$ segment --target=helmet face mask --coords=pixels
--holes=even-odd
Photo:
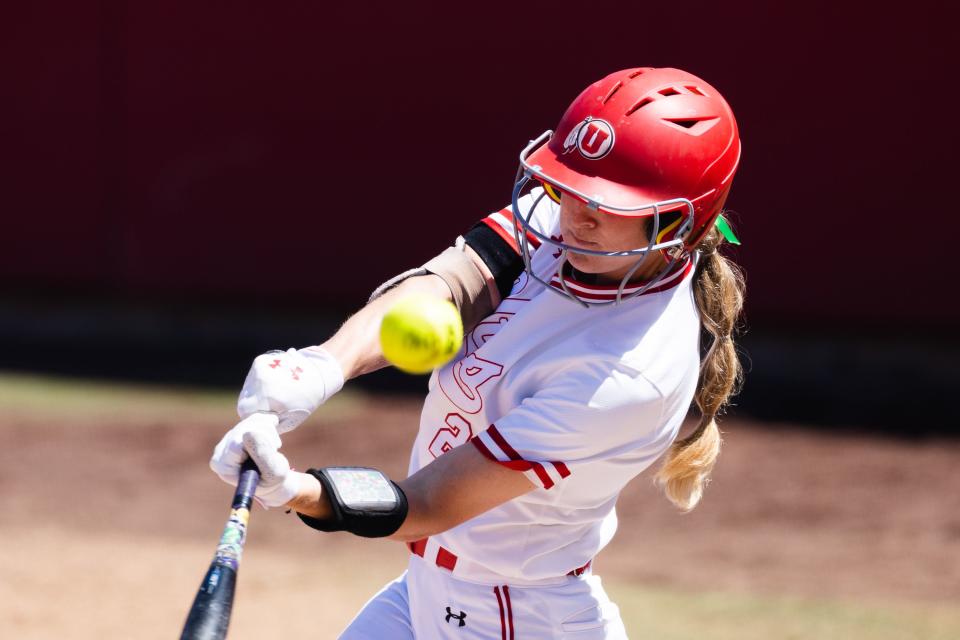
[[[534,190],[543,183],[525,172],[516,182],[512,196],[512,209],[514,213],[514,232],[527,274],[551,291],[573,300],[583,306],[602,306],[619,303],[625,300],[642,294],[654,287],[671,271],[673,267],[688,255],[683,246],[683,235],[689,229],[693,219],[693,204],[683,199],[652,204],[636,209],[633,217],[653,219],[647,245],[625,250],[593,250],[571,245],[559,239],[545,235],[532,226],[532,215],[545,199],[559,203],[553,197],[559,191],[574,197],[583,198],[557,185],[548,185],[554,194],[550,194],[546,187],[534,196]],[[569,253],[606,257],[635,257],[636,261],[620,281],[615,299],[611,301],[589,301],[581,299],[569,290],[561,273]],[[548,281],[537,274],[532,268],[530,247],[526,239],[529,235],[534,237],[542,244],[550,245],[560,250],[556,273],[562,289],[553,289]],[[666,259],[663,267],[655,277],[644,283],[642,287],[628,293],[624,293],[634,275],[649,254],[660,250]],[[670,228],[661,228],[661,212],[664,207],[680,213],[680,217],[671,225],[676,231]],[[520,202],[525,199],[532,200],[532,204],[525,210]],[[675,236],[667,241],[659,240],[668,234]],[[602,209],[604,215],[615,215]],[[677,205],[684,205],[677,211]]]
[[[718,217],[740,158],[740,145],[733,113],[717,91],[695,76],[675,69],[638,68],[614,73],[587,88],[568,108],[555,132],[547,131],[523,148],[512,200],[517,238],[529,276],[547,285],[530,267],[530,249],[520,235],[530,235],[562,251],[556,276],[564,290],[547,287],[584,305],[619,303],[655,287],[680,261],[685,261]],[[620,251],[588,250],[543,235],[531,226],[532,214],[545,196],[558,203],[560,193],[582,201],[591,209],[608,215],[651,219],[648,245]],[[569,253],[615,257],[636,256],[637,262],[620,283],[615,300],[608,302],[586,302],[569,292],[560,273]],[[646,256],[657,250],[665,257],[665,265],[653,279],[625,294],[625,290]],[[677,211],[678,220],[664,225],[661,214]],[[535,197],[525,198],[540,184],[544,189]],[[521,201],[532,202],[527,212],[522,210]]]

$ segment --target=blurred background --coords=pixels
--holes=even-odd
[[[636,638],[960,638],[960,497],[960,426],[952,401],[960,383],[958,263],[949,253],[960,227],[951,212],[956,146],[952,30],[947,3],[721,3],[696,0],[678,5],[609,2],[441,3],[65,2],[42,0],[7,8],[0,43],[5,98],[0,105],[0,210],[4,223],[0,277],[0,499],[0,623],[25,637],[174,637],[218,535],[229,493],[204,469],[209,450],[233,419],[231,405],[252,357],[268,349],[319,343],[386,278],[426,260],[482,216],[507,204],[520,148],[555,123],[581,88],[611,71],[632,66],[677,66],[701,76],[724,93],[738,117],[745,152],[728,207],[744,246],[733,253],[747,273],[748,300],[742,351],[749,377],[726,425],[727,447],[705,504],[690,516],[675,515],[642,476],[623,497],[621,534],[598,563]],[[363,600],[404,565],[403,553],[388,543],[360,548],[351,538],[318,537],[273,512],[255,517],[233,638],[295,633],[331,638]],[[303,467],[319,455],[403,472],[425,380],[385,371],[361,381],[292,436]],[[315,600],[326,599],[323,624],[293,616]],[[353,433],[375,423],[374,435],[359,443]],[[72,594],[51,608],[51,589]]]

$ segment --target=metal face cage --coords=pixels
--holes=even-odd
[[[553,132],[548,129],[524,148],[519,157],[520,162],[512,194],[512,205],[514,216],[514,232],[528,276],[544,285],[550,291],[574,301],[584,307],[601,306],[620,303],[625,300],[638,296],[655,287],[670,273],[674,266],[688,255],[683,248],[683,237],[692,227],[694,216],[694,207],[691,201],[685,198],[678,198],[630,207],[620,207],[602,204],[595,196],[589,196],[544,174],[540,166],[528,164],[527,159],[534,150],[549,140]],[[531,195],[532,189],[543,181],[586,202],[591,209],[635,214],[641,211],[650,210],[649,214],[635,215],[639,218],[653,217],[653,229],[647,246],[634,249],[617,251],[601,251],[575,247],[546,236],[534,228],[531,223],[533,214],[545,195],[545,191],[537,195],[527,213],[521,211],[519,200],[523,195]],[[608,257],[637,256],[637,261],[620,282],[615,299],[608,301],[585,301],[570,292],[562,273],[568,252]],[[555,274],[563,290],[552,287],[549,282],[538,276],[531,267],[531,255],[525,234],[533,235],[541,242],[558,248],[562,251]],[[659,250],[667,250],[670,259],[657,275],[637,290],[625,295],[624,290],[647,254]],[[679,205],[685,206],[685,213],[672,240],[660,243],[655,242],[660,230],[660,213],[664,208],[673,210]]]

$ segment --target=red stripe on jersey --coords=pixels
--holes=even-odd
[[[480,438],[472,438],[469,442],[473,443],[478,450],[487,458],[501,465],[516,471],[526,471],[534,469],[536,464],[525,460],[516,460],[502,461],[497,458],[482,441]]]
[[[527,240],[533,247],[535,249],[539,248],[541,241],[538,237],[529,231],[525,231],[525,236]],[[512,226],[517,227],[516,218],[510,209],[505,208],[498,213],[508,219],[508,220]]]
[[[564,275],[565,282],[569,285],[577,285],[570,287],[570,293],[581,299],[588,300],[615,300],[619,286],[613,286],[593,285],[582,283]],[[688,261],[671,272],[665,278],[672,278],[670,281],[660,284],[646,291],[640,295],[645,295],[665,291],[678,285],[689,274],[693,267],[692,260]],[[564,287],[555,273],[550,282],[551,287],[564,291]],[[631,288],[634,292],[646,283],[640,282],[625,288],[624,296],[632,295]]]
[[[549,489],[553,487],[555,483],[540,463],[536,462],[531,462],[534,471],[541,481],[545,489]]]
[[[481,222],[485,224],[500,236],[503,240],[507,242],[516,253],[520,253],[515,237],[506,230],[495,221],[488,217],[483,219]]]
[[[458,556],[457,556],[443,547],[438,545],[435,560],[436,565],[452,572],[457,564]],[[412,553],[426,559],[426,550],[428,538],[424,538],[413,542],[409,542],[408,545]]]
[[[499,586],[495,586],[493,590],[498,602],[501,626],[501,640],[507,640],[507,627],[505,619],[504,603],[500,593]]]
[[[580,567],[571,571],[566,575],[570,576],[579,577],[589,569],[592,563],[592,559],[587,562],[587,563]]]
[[[438,548],[436,560],[437,565],[448,570],[453,571],[457,562],[458,557],[441,546]]]
[[[427,540],[426,538],[408,543],[408,545],[412,553],[421,557],[425,557],[424,556]]]
[[[482,441],[479,437],[474,437],[469,441],[487,458],[495,462],[501,462],[497,458]]]
[[[495,425],[490,425],[487,431],[495,442],[504,452],[512,460],[517,463],[521,462],[530,466],[526,467],[533,470],[540,480],[545,489],[551,489],[555,484],[547,472],[539,462],[529,461],[524,460],[519,454],[503,437],[499,432]],[[524,470],[528,469],[520,469],[519,464],[517,469]]]
[[[614,292],[613,294],[602,292],[591,292],[571,290],[572,294],[581,299],[602,300],[615,300],[617,296]],[[645,291],[642,295],[657,293],[667,290],[677,285],[672,282],[664,285],[657,286]],[[555,277],[550,283],[553,288],[563,291],[565,289]],[[625,293],[624,296],[629,297],[631,293]]]
[[[559,461],[552,461],[551,463],[557,470],[561,478],[567,478],[571,473],[567,466],[563,462]]]
[[[496,427],[495,424],[491,424],[487,431],[491,437],[507,456],[513,460],[523,460],[522,456],[505,440]]]
[[[504,229],[492,216],[498,214],[504,217],[512,226],[517,227],[515,217],[510,209],[504,209],[496,213],[481,220],[489,226],[510,244],[513,249],[519,253],[519,248],[517,244],[515,235]],[[529,231],[525,231],[524,235],[527,241],[535,251],[541,244],[541,240],[535,235]]]
[[[553,487],[555,483],[545,469],[540,463],[528,461],[522,458],[503,437],[496,428],[493,424],[488,430],[491,437],[511,460],[507,461],[500,461],[483,442],[480,438],[474,438],[469,441],[487,458],[513,470],[522,471],[533,470],[541,481],[545,489]],[[552,461],[548,463],[554,467],[561,478],[565,478],[571,475],[569,468],[561,461]]]
[[[503,585],[503,591],[504,597],[506,601],[508,625],[509,631],[509,636],[510,640],[514,640],[514,631],[512,615],[512,605],[509,592],[509,588],[507,585]]]

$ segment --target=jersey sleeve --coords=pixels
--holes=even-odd
[[[538,233],[549,236],[553,231],[559,216],[559,207],[545,195],[542,188],[534,188],[530,193],[519,198],[519,209],[525,220],[529,218],[529,226]],[[517,235],[515,230],[518,225],[512,206],[508,206],[484,218],[480,223],[487,226],[497,233],[516,253],[520,254],[520,247],[517,242]],[[521,225],[521,234],[525,239],[532,254],[540,246],[541,242],[537,236],[529,231],[524,231]]]
[[[653,461],[663,453],[672,441],[679,425],[665,424],[663,396],[654,385],[637,372],[617,367],[609,368],[597,363],[589,369],[566,373],[521,403],[470,441],[486,457],[510,468],[524,473],[538,487],[550,489],[576,473],[582,467],[622,456],[626,459]]]
[[[517,241],[514,216],[509,206],[486,217],[479,222],[477,226],[482,226],[491,230],[497,234],[512,250],[516,255],[520,256],[520,249]],[[531,253],[539,247],[541,241],[533,234],[528,232],[524,234]]]
[[[501,297],[505,297],[509,294],[514,282],[524,267],[515,230],[517,225],[512,208],[509,206],[484,218],[464,234],[464,240],[480,257],[490,270],[494,278]],[[559,213],[548,198],[539,198],[539,193],[533,193],[520,199],[520,209],[529,213],[529,207],[535,206],[534,215],[530,217],[530,226],[546,236]],[[541,244],[540,239],[533,233],[525,230],[524,235],[528,250],[532,256]]]
[[[514,282],[523,270],[524,264],[521,256],[491,227],[481,222],[475,225],[463,236],[465,243],[473,249],[486,265],[492,274],[501,298],[506,297],[511,290]]]

